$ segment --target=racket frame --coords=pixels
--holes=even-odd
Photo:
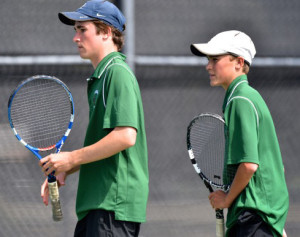
[[[225,124],[224,120],[220,115],[211,113],[203,113],[199,115],[195,117],[194,117],[188,126],[187,131],[187,148],[190,160],[196,172],[203,181],[205,185],[210,192],[210,193],[214,192],[213,187],[217,189],[224,190],[222,191],[226,192],[230,189],[230,185],[221,185],[214,182],[208,179],[202,171],[198,164],[193,151],[192,145],[190,141],[190,133],[193,126],[196,122],[198,120],[202,117],[212,117],[219,120],[220,121]],[[225,231],[224,216],[223,209],[217,209],[215,210],[216,216],[216,236],[219,237],[224,237],[225,235]]]
[[[18,85],[13,91],[10,96],[8,103],[8,118],[10,126],[15,136],[21,144],[22,144],[30,151],[41,161],[42,157],[38,152],[48,151],[56,148],[56,153],[59,153],[69,134],[72,128],[74,120],[74,106],[73,97],[70,91],[66,85],[62,81],[57,78],[53,76],[41,75],[37,75],[28,78],[18,84]],[[20,136],[14,126],[11,116],[11,108],[14,97],[21,88],[28,83],[33,80],[39,80],[39,79],[43,80],[47,79],[48,80],[52,80],[56,82],[62,86],[66,92],[69,98],[70,102],[70,112],[71,110],[70,120],[66,131],[61,138],[57,143],[47,147],[40,148],[34,147],[24,141]],[[51,202],[52,206],[53,220],[55,221],[59,221],[63,218],[58,189],[58,185],[54,172],[48,175],[48,181],[49,195]]]

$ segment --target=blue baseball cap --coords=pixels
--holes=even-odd
[[[68,25],[74,25],[76,20],[78,21],[100,20],[105,23],[114,27],[120,31],[120,32],[124,31],[125,19],[124,15],[121,12],[115,5],[110,2],[101,0],[91,0],[86,2],[86,3],[75,11],[71,12],[59,12],[58,16],[61,22]]]

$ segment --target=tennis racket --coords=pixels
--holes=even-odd
[[[222,117],[216,114],[203,113],[197,116],[191,121],[187,129],[187,147],[190,159],[195,170],[200,177],[204,182],[205,186],[212,192],[216,189],[220,189],[226,192],[229,190],[230,185],[224,185],[223,180],[224,159],[225,149],[224,121]],[[224,217],[223,210],[216,210],[216,236],[221,237],[225,236]]]
[[[38,75],[29,78],[21,82],[13,91],[10,96],[8,103],[8,117],[10,125],[17,139],[39,159],[43,159],[40,153],[44,154],[55,149],[57,154],[61,149],[72,128],[74,117],[74,107],[73,98],[67,86],[61,81],[54,77],[42,75]],[[59,221],[63,219],[57,181],[54,172],[48,176],[49,196],[52,203],[53,221]]]

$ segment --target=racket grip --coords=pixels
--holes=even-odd
[[[216,219],[216,236],[219,237],[225,237],[225,232],[224,223],[224,219]]]
[[[57,181],[52,182],[48,183],[49,190],[49,194],[51,202],[52,208],[53,219],[54,221],[58,221],[62,220],[63,217],[62,212],[59,195],[58,186]]]

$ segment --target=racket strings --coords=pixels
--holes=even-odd
[[[238,165],[229,165],[225,166],[223,173],[223,177],[225,185],[226,184],[232,184],[234,178],[238,167]]]
[[[34,147],[43,148],[51,146],[58,142],[66,131],[72,114],[72,107],[68,93],[64,87],[63,87],[55,81],[50,79],[45,79],[41,80],[33,80],[25,84],[16,94],[11,107],[11,118],[16,130],[25,142]]]
[[[205,178],[217,185],[223,185],[224,154],[225,147],[224,130],[224,123],[218,119],[213,117],[207,116],[203,116],[196,120],[191,129],[190,134],[190,141],[195,157],[197,163],[203,174]]]

